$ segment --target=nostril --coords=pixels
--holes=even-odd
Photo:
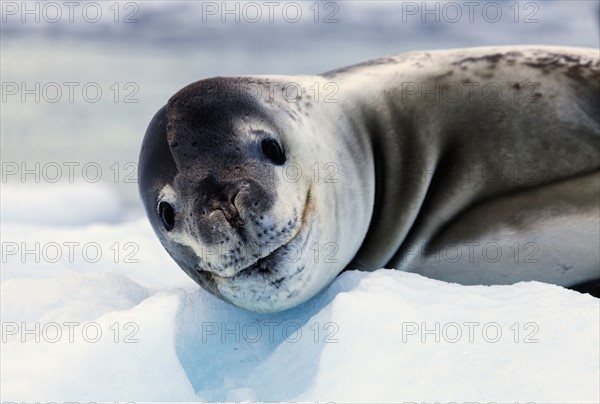
[[[229,205],[229,206],[222,208],[223,213],[224,212],[225,216],[229,221],[237,216],[239,216],[239,213],[237,209],[233,205]]]
[[[244,225],[244,221],[240,218],[239,211],[235,208],[231,209],[223,209],[223,212],[226,219],[231,226],[236,227],[241,227]]]
[[[239,227],[243,226],[244,222],[241,218],[239,211],[235,203],[235,200],[239,192],[231,198],[230,202],[227,206],[223,206],[221,209],[227,221],[234,227]]]
[[[236,197],[239,195],[239,191],[237,192],[231,197],[230,201],[233,206],[237,209],[235,202]]]

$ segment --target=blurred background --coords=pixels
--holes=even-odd
[[[319,2],[313,1],[249,2],[136,1],[114,2],[2,2],[1,47],[1,138],[3,221],[10,220],[22,208],[22,216],[32,214],[27,205],[35,196],[37,187],[59,189],[53,184],[84,184],[71,192],[95,192],[85,187],[91,183],[103,186],[118,202],[116,209],[130,217],[140,215],[135,171],[142,138],[152,116],[174,92],[193,81],[219,75],[284,74],[314,74],[366,60],[405,51],[508,44],[546,44],[599,47],[599,1],[502,1],[444,2],[358,1]],[[62,210],[66,217],[73,206],[54,206],[54,214]],[[8,193],[24,195],[20,198],[6,199]]]

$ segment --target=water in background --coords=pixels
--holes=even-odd
[[[281,2],[273,11],[273,23],[264,2],[256,2],[262,15],[246,3],[234,2],[228,5],[234,14],[223,13],[222,2],[81,2],[73,11],[73,22],[69,21],[69,9],[60,1],[58,10],[39,2],[27,2],[31,14],[23,13],[22,2],[2,2],[1,55],[2,102],[1,107],[1,136],[2,182],[22,182],[23,169],[34,170],[24,178],[27,186],[59,180],[65,181],[98,180],[115,188],[128,209],[139,210],[135,170],[141,140],[149,120],[174,92],[193,81],[217,75],[280,74],[313,74],[369,59],[410,50],[510,44],[549,44],[599,47],[598,1],[566,1],[492,2],[477,2],[472,14],[463,2],[455,2],[459,7],[427,3],[430,14],[423,14],[423,2]],[[37,94],[27,94],[23,90],[35,89],[39,87]],[[502,16],[495,14],[500,3]],[[299,6],[302,14],[296,17]]]

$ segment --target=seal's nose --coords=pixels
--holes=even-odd
[[[239,231],[243,229],[252,232],[252,226],[246,228],[247,223],[264,214],[268,208],[268,197],[265,190],[258,182],[245,178],[226,181],[210,176],[201,180],[194,191],[196,195],[193,214],[198,228],[198,232],[203,242],[210,244],[222,242],[230,233],[232,229]]]
[[[193,209],[189,214],[197,227],[197,233],[204,244],[219,244],[230,240],[232,236],[239,236],[241,241],[258,237],[258,232],[262,222],[268,215],[274,199],[260,182],[248,177],[225,179],[217,177],[211,175],[200,180],[193,191],[195,195]]]
[[[239,211],[236,205],[236,197],[240,194],[238,189],[233,196],[229,201],[229,202],[220,207],[220,208],[229,224],[233,227],[242,227],[244,224],[244,222],[240,215]]]

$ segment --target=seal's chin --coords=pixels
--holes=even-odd
[[[311,199],[307,198],[308,203],[305,207],[299,229],[292,238],[278,247],[266,256],[259,259],[252,264],[238,271],[233,276],[221,276],[209,271],[198,270],[196,280],[203,288],[221,298],[239,307],[258,312],[271,312],[280,311],[294,306],[310,298],[311,289],[306,287],[312,280],[314,273],[314,264],[307,253],[308,247],[318,239],[317,221]]]
[[[215,275],[216,278],[226,279],[235,277],[239,275],[245,276],[255,272],[264,274],[273,273],[275,269],[271,269],[273,266],[273,262],[277,263],[279,261],[278,258],[281,254],[283,249],[284,249],[298,236],[296,236],[291,240],[272,251],[271,253],[264,257],[260,258],[252,264],[240,270],[232,276],[225,276]],[[298,233],[298,235],[301,231],[301,227]]]
[[[304,251],[304,248],[308,239],[307,235],[310,233],[307,228],[311,226],[312,222],[311,218],[304,218],[295,235],[288,241],[284,243],[265,256],[258,259],[253,263],[239,270],[234,274],[230,276],[217,275],[213,272],[200,269],[197,271],[205,277],[209,275],[215,283],[226,282],[230,280],[235,280],[242,279],[253,276],[267,277],[279,274],[284,275],[284,268],[295,263],[300,260],[301,255]]]
[[[233,279],[239,277],[251,276],[254,274],[266,275],[281,272],[281,268],[299,261],[301,255],[304,251],[304,245],[307,239],[307,228],[313,225],[312,215],[313,213],[313,201],[311,197],[311,190],[309,187],[301,216],[300,225],[295,230],[291,238],[277,247],[272,251],[266,255],[257,259],[252,263],[238,270],[231,275],[218,274],[212,271],[208,271],[204,268],[197,268],[197,271],[204,277],[209,276],[215,281]],[[300,252],[297,248],[301,248]]]
[[[310,217],[307,222],[303,222],[300,230],[294,238],[280,247],[264,258],[259,259],[256,263],[240,271],[232,277],[222,277],[206,272],[204,288],[223,299],[239,307],[258,312],[274,312],[284,310],[307,300],[311,292],[307,285],[311,280],[314,271],[310,263],[302,253],[306,254],[307,247],[310,243],[315,241],[317,234],[315,217]]]

